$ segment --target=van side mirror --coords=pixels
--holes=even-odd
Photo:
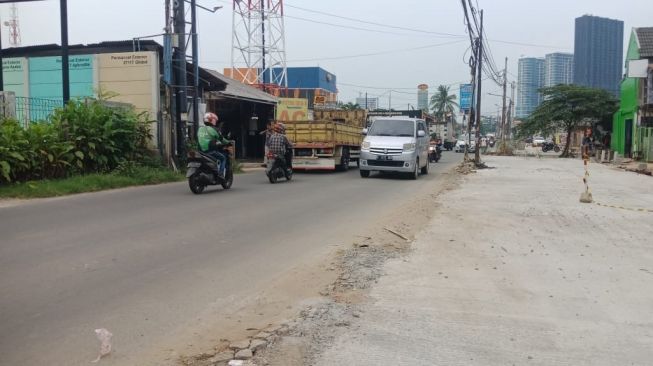
[[[369,129],[365,128],[363,129],[362,130],[362,135],[366,135],[368,134],[368,130]]]
[[[421,130],[419,132],[418,130],[417,136],[420,137],[424,137],[426,136],[426,132]]]

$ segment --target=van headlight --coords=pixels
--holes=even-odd
[[[415,150],[416,148],[416,144],[414,143],[405,143],[403,146],[403,150],[407,152],[410,152]]]
[[[361,148],[362,150],[366,150],[366,151],[370,149],[370,145],[371,145],[369,141],[363,141]]]

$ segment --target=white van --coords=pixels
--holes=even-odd
[[[428,153],[429,140],[427,126],[424,120],[412,118],[392,117],[383,117],[374,120],[369,128],[362,130],[365,137],[361,145],[360,162],[360,175],[364,178],[368,177],[372,171],[397,172],[409,173],[412,179],[416,179],[420,174],[428,174],[429,170]]]

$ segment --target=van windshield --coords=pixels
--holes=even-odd
[[[387,136],[410,137],[415,137],[415,125],[414,121],[408,120],[376,120],[372,125],[368,132],[368,136]]]

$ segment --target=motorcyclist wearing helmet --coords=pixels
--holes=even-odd
[[[276,123],[273,128],[273,132],[270,136],[268,140],[268,148],[270,153],[278,157],[282,158],[287,170],[288,169],[291,168],[291,162],[290,158],[292,155],[292,143],[290,142],[285,134],[285,126],[281,123]]]
[[[224,177],[226,164],[226,158],[224,154],[220,152],[220,148],[231,144],[231,142],[223,137],[218,128],[218,116],[213,113],[209,112],[204,115],[204,120],[205,126],[200,127],[197,134],[199,146],[201,151],[217,159],[219,166],[217,169],[218,174]]]

